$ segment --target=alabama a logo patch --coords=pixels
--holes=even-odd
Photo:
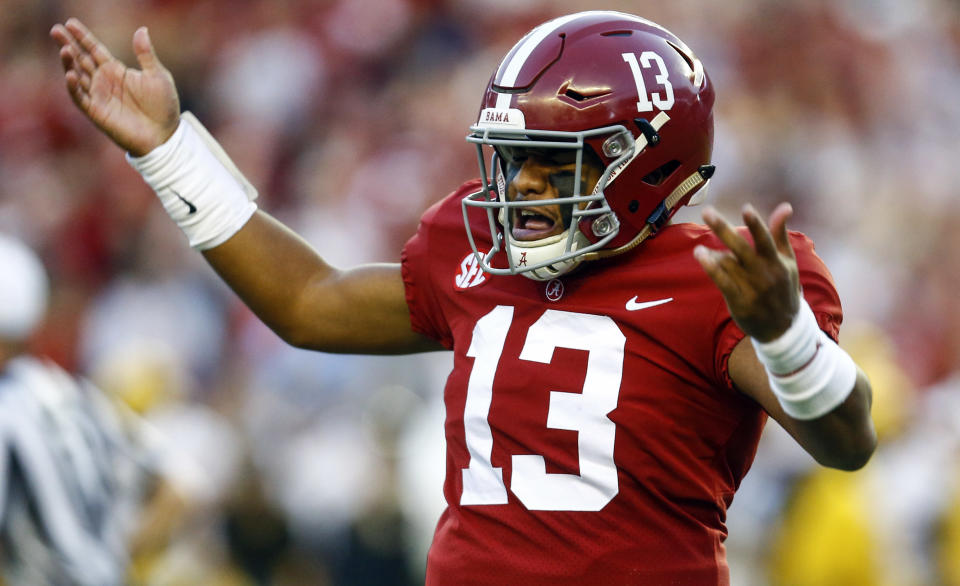
[[[471,252],[464,257],[459,266],[459,270],[455,277],[455,286],[460,289],[465,289],[477,286],[486,281],[486,275],[482,270],[475,254]],[[480,254],[485,255],[482,251]]]
[[[561,280],[557,279],[553,279],[546,283],[544,294],[547,299],[552,302],[560,301],[564,293],[564,286]]]

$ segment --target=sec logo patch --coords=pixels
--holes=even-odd
[[[486,275],[482,270],[475,254],[471,252],[464,257],[459,266],[459,270],[455,277],[455,284],[458,289],[465,289],[477,286],[486,281]],[[482,252],[479,254],[486,254]]]

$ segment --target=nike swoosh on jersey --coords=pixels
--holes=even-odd
[[[633,298],[627,301],[625,306],[628,311],[635,311],[653,307],[673,301],[673,298],[668,298],[652,301],[638,302],[638,297],[634,296]]]

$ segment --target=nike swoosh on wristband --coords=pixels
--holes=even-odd
[[[634,296],[633,298],[627,301],[625,306],[628,311],[635,311],[653,307],[673,301],[673,298],[667,298],[653,301],[641,302],[637,301],[637,296]]]
[[[188,206],[188,215],[191,215],[197,212],[197,207],[193,203],[186,199],[177,192],[175,190],[171,190],[178,199],[181,200],[184,204]]]

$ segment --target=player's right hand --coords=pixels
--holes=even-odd
[[[60,55],[68,91],[75,104],[94,124],[119,146],[134,156],[142,156],[167,140],[175,131],[179,122],[180,106],[174,81],[170,73],[160,62],[155,53],[146,27],[138,28],[133,37],[133,48],[141,69],[130,68],[115,58],[84,24],[74,17],[61,24],[57,24],[50,31],[51,37],[60,44]]]

